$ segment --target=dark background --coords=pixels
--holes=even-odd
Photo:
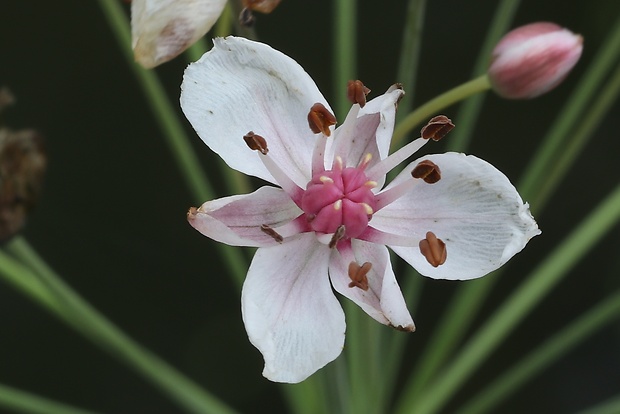
[[[23,0],[0,3],[0,84],[10,87],[18,101],[3,117],[11,129],[36,127],[46,138],[50,161],[43,195],[23,234],[57,272],[92,304],[142,344],[243,412],[281,412],[286,410],[277,386],[261,378],[262,358],[245,336],[239,308],[239,293],[214,254],[214,243],[189,227],[184,217],[188,207],[203,202],[192,198],[136,82],[95,0],[35,1]],[[145,381],[4,283],[0,285],[0,383],[105,413],[174,413],[182,411]],[[620,11],[617,0],[522,1],[514,25],[550,19],[585,36],[584,58],[560,88],[534,101],[506,101],[489,95],[470,151],[494,164],[516,182],[547,128],[597,50]],[[513,259],[477,320],[481,323],[547,253],[618,183],[620,147],[616,128],[620,110],[616,103],[543,213],[536,217],[544,233]],[[474,375],[451,407],[552,334],[618,287],[620,233],[616,226],[534,311]],[[496,410],[503,413],[570,413],[620,393],[620,326],[616,323],[597,333],[519,391]],[[497,1],[429,0],[419,81],[414,101],[418,104],[468,79]],[[333,102],[331,75],[331,5],[329,1],[300,2],[288,0],[269,16],[259,15],[256,29],[260,39],[296,59],[312,76],[328,99]],[[359,78],[378,94],[394,83],[406,1],[359,1]],[[405,373],[422,348],[458,283],[428,281],[413,316],[419,330],[409,338]],[[177,101],[185,61],[180,58],[157,69],[173,102]],[[218,185],[217,159],[196,136],[193,145],[214,183]],[[427,151],[440,152],[445,144],[427,145]],[[444,112],[454,118],[457,106]]]

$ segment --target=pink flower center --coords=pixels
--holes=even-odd
[[[354,238],[362,234],[367,227],[369,222],[376,207],[375,194],[370,190],[377,185],[368,179],[364,171],[365,164],[355,167],[339,168],[337,164],[333,170],[316,173],[308,184],[301,200],[301,206],[311,227],[315,232],[327,234],[334,233],[340,226],[344,226],[345,233],[344,238]]]

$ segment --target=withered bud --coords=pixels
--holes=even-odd
[[[271,13],[279,4],[281,0],[243,0],[242,3],[244,7],[250,10],[255,11],[262,13],[267,14]]]
[[[439,141],[441,139],[451,131],[455,126],[450,119],[443,115],[439,115],[432,118],[421,130],[421,137],[425,139],[431,139],[435,141]]]
[[[365,86],[360,80],[350,80],[347,84],[347,99],[354,104],[358,103],[360,107],[364,107],[366,103],[366,96],[370,93],[370,89]]]
[[[264,155],[268,154],[268,150],[266,141],[261,135],[255,134],[252,130],[246,134],[243,138],[250,149],[260,151]]]
[[[246,27],[248,28],[253,26],[256,20],[254,15],[251,9],[247,8],[243,8],[240,13],[238,19],[239,23],[242,27]]]
[[[441,173],[439,168],[436,164],[429,160],[423,160],[416,165],[410,174],[415,178],[419,178],[423,179],[427,183],[432,184],[438,182],[441,178]]]
[[[350,262],[348,269],[348,274],[351,280],[348,286],[351,288],[357,287],[365,291],[367,291],[369,287],[367,276],[368,272],[372,269],[372,264],[366,261],[361,267],[355,262]]]
[[[437,267],[440,265],[444,264],[447,258],[447,252],[445,244],[441,239],[438,239],[434,233],[430,231],[426,233],[426,238],[419,242],[419,248],[421,253],[433,267]]]
[[[336,118],[323,104],[319,103],[315,103],[312,107],[308,115],[308,120],[309,126],[313,133],[322,133],[327,136],[330,136],[331,134],[329,127],[336,124]]]
[[[42,137],[36,131],[28,129],[15,131],[0,127],[0,242],[5,242],[21,230],[25,223],[28,215],[37,203],[41,192],[47,161]]]

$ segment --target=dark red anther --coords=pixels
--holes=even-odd
[[[410,174],[415,178],[419,178],[423,179],[427,183],[432,184],[438,182],[441,178],[441,173],[439,168],[436,164],[429,160],[423,160],[416,165]]]
[[[369,89],[359,80],[349,80],[347,86],[347,98],[354,104],[358,103],[360,107],[364,107],[366,103],[366,96],[370,93],[370,89]]]
[[[336,118],[323,104],[319,103],[315,103],[312,107],[308,115],[308,121],[310,129],[316,134],[318,133],[322,133],[327,136],[330,136],[331,132],[329,127],[336,124]]]
[[[438,239],[434,233],[430,231],[426,233],[426,238],[420,241],[419,244],[420,251],[422,254],[433,267],[437,267],[440,265],[444,264],[447,258],[447,252],[445,244],[441,239]]]
[[[357,287],[365,291],[367,291],[369,287],[367,275],[372,268],[372,264],[366,261],[361,267],[355,262],[350,262],[348,270],[348,274],[351,280],[348,286],[351,288]]]
[[[266,140],[261,136],[251,131],[246,134],[243,138],[250,149],[260,151],[264,155],[268,154],[268,150]]]
[[[441,139],[451,131],[455,126],[450,119],[443,115],[439,115],[432,118],[421,130],[421,137],[425,139],[431,139],[435,141],[439,141]]]

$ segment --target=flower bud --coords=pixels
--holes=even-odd
[[[132,44],[135,60],[145,68],[150,69],[174,58],[185,50],[208,32],[215,23],[223,10],[227,0],[133,0],[131,10]]]
[[[504,36],[494,49],[488,75],[493,88],[502,97],[513,99],[524,99],[533,98],[545,93],[557,86],[567,75],[580,58],[583,47],[583,38],[553,23],[545,22],[539,22],[520,27],[510,32]]]

